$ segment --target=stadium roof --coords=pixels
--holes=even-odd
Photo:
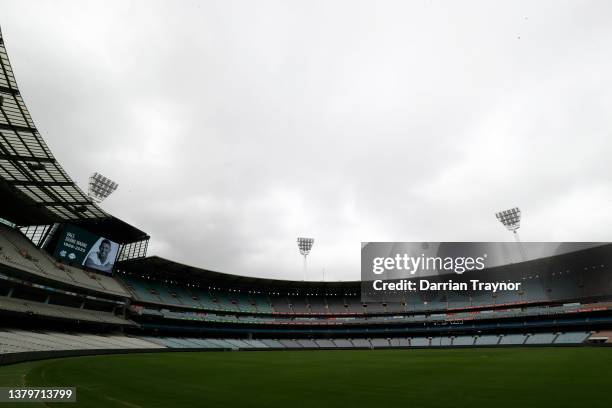
[[[116,269],[144,275],[154,276],[158,278],[187,282],[191,279],[200,283],[209,282],[218,287],[249,289],[259,289],[263,291],[283,290],[294,289],[319,291],[324,290],[359,290],[360,283],[356,281],[334,281],[330,282],[312,281],[298,281],[249,277],[218,272],[190,266],[155,256],[124,261],[118,264]]]
[[[2,197],[3,216],[19,225],[46,224],[71,220],[103,218],[108,216],[102,209],[92,202],[90,198],[75,184],[56,160],[38,131],[21,96],[7,55],[1,30],[0,31],[0,193]]]
[[[126,244],[151,238],[148,234],[129,224],[124,221],[113,216],[109,216],[101,219],[89,219],[79,220],[71,223],[97,235],[102,236],[120,244]]]
[[[117,264],[117,270],[148,276],[158,279],[176,280],[185,283],[211,284],[218,288],[229,288],[245,290],[253,289],[265,292],[276,291],[295,290],[308,293],[309,289],[316,294],[322,291],[359,291],[361,281],[298,281],[249,277],[217,272],[186,265],[155,256],[124,261]],[[536,276],[543,270],[549,269],[553,270],[564,271],[574,268],[578,271],[582,271],[585,265],[589,265],[593,269],[604,266],[599,260],[612,260],[612,243],[581,243],[585,245],[570,245],[580,243],[570,243],[568,250],[564,250],[549,254],[541,258],[518,262],[492,266],[486,268],[488,276],[506,276],[510,273],[514,274],[518,279],[525,275]],[[448,277],[458,276],[452,272],[448,272]]]
[[[46,225],[54,223],[69,222],[75,224],[120,243],[128,243],[150,238],[146,233],[104,212],[88,195],[84,193],[68,175],[54,157],[36,128],[21,96],[7,54],[1,30],[0,31],[0,196],[2,200],[0,216],[20,226],[35,225]]]

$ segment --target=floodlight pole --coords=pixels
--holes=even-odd
[[[513,233],[516,242],[517,242],[521,256],[523,261],[526,261],[526,255],[521,241],[519,235],[518,230],[514,230]]]
[[[303,255],[303,280],[306,281],[307,273],[307,257],[311,250],[314,243],[314,238],[297,238],[297,243],[300,254]]]
[[[519,237],[518,230],[520,227],[521,215],[521,211],[519,207],[515,207],[511,209],[498,212],[495,214],[497,219],[510,231],[512,232],[515,239],[518,245],[522,260],[523,261],[527,260],[525,252]]]

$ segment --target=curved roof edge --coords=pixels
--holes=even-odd
[[[300,281],[252,277],[224,273],[187,265],[156,256],[152,256],[119,262],[116,266],[116,270],[123,272],[138,273],[144,275],[158,276],[167,279],[175,279],[183,281],[191,279],[198,283],[209,282],[216,286],[251,288],[256,287],[262,287],[268,290],[294,288],[316,290],[334,289],[359,290],[362,281]],[[601,243],[601,245],[593,246],[559,254],[552,254],[548,256],[522,262],[494,266],[483,271],[491,271],[518,267],[520,272],[530,273],[529,267],[534,266],[536,270],[544,265],[548,265],[573,259],[577,256],[595,256],[599,260],[605,259],[612,264],[612,243]]]
[[[215,282],[218,285],[225,285],[229,286],[244,285],[245,287],[251,285],[264,286],[267,288],[282,288],[295,287],[317,289],[330,288],[328,289],[353,288],[361,283],[358,281],[300,281],[277,279],[243,276],[209,270],[176,262],[157,256],[151,256],[149,257],[123,261],[116,265],[116,270],[155,275],[156,274],[163,275],[169,278],[177,277],[177,279],[184,280],[192,276],[194,280]]]
[[[107,213],[79,188],[58,162],[35,126],[33,121],[20,93],[5,46],[2,30],[0,28],[0,195],[2,202],[0,217],[20,226],[39,225],[68,222],[92,228],[94,232],[98,231],[117,242],[127,243],[149,238],[148,234]]]

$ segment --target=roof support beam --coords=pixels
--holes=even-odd
[[[38,157],[28,156],[5,154],[0,153],[0,159],[5,160],[15,161],[38,162],[43,162],[54,163],[57,161],[53,158]]]
[[[37,132],[37,129],[35,128],[25,126],[21,126],[5,124],[0,124],[0,130],[6,130],[19,132],[19,131],[32,133]]]
[[[34,181],[28,180],[24,181],[16,180],[6,180],[7,184],[15,186],[72,186],[75,184],[72,182],[47,181]]]
[[[0,92],[8,93],[11,94],[15,95],[19,95],[20,93],[18,89],[9,88],[4,86],[0,86]]]
[[[91,205],[93,206],[92,202],[88,201],[71,201],[67,202],[55,201],[40,201],[42,202],[37,202],[36,205],[50,207],[61,207],[66,208],[69,212],[74,212],[74,209],[70,208],[73,206]]]

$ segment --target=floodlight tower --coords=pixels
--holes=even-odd
[[[513,233],[515,240],[518,244],[522,259],[523,261],[527,260],[519,237],[518,230],[520,227],[521,215],[521,211],[519,207],[515,207],[508,210],[501,211],[496,213],[496,217],[507,229]]]
[[[88,191],[88,195],[94,202],[99,203],[101,202],[109,196],[118,188],[118,184],[99,173],[95,172],[89,177]]]
[[[311,250],[314,243],[314,238],[305,238],[297,237],[297,243],[300,254],[304,257],[304,272],[303,270],[304,277],[304,281],[306,280],[307,270],[307,257]]]

